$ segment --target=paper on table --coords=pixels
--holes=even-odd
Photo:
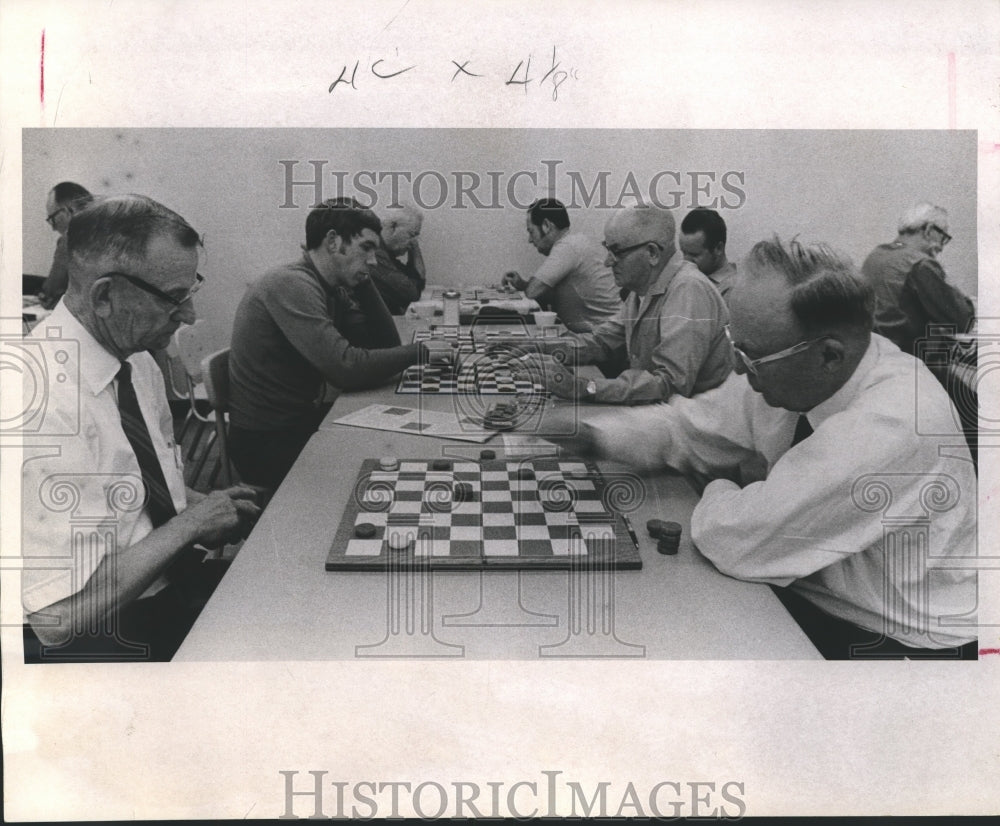
[[[487,441],[495,435],[495,431],[486,430],[471,417],[445,412],[421,410],[394,405],[384,405],[374,404],[336,419],[334,423],[357,427],[482,443]]]

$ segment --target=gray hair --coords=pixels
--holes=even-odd
[[[848,257],[823,244],[804,245],[793,239],[786,247],[776,235],[772,239],[759,242],[752,249],[746,259],[745,269],[752,278],[760,277],[764,272],[779,272],[784,276],[791,290],[790,303],[794,315],[807,335],[818,335],[831,329],[850,327],[871,331],[873,324],[874,292],[871,286]]]
[[[897,229],[899,234],[913,234],[921,231],[929,224],[936,224],[943,229],[947,229],[947,211],[943,208],[927,202],[921,202],[910,207],[899,218]]]
[[[130,194],[121,196],[98,199],[72,217],[67,233],[67,250],[72,257],[89,258],[106,255],[135,262],[143,261],[150,239],[167,234],[188,249],[201,245],[201,237],[183,217],[156,201],[143,195]]]

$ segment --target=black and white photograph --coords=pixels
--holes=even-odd
[[[1000,646],[993,456],[1000,422],[992,380],[1000,323],[991,284],[997,257],[997,8],[961,2],[967,17],[944,21],[919,5],[899,32],[903,3],[624,3],[621,16],[578,2],[531,10],[501,1],[489,22],[452,3],[218,4],[11,4],[0,18],[5,55],[2,195],[4,248],[0,320],[5,807],[11,820],[597,816],[726,818],[779,814],[996,814],[995,693]],[[855,32],[844,11],[868,21]]]

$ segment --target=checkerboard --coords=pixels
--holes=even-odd
[[[413,341],[440,340],[457,344],[457,361],[451,365],[429,364],[414,365],[404,371],[396,388],[397,394],[469,394],[488,395],[511,394],[541,394],[545,392],[544,385],[538,380],[525,377],[516,377],[503,358],[485,353],[487,347],[504,342],[528,347],[532,338],[526,331],[517,329],[477,333],[474,341],[470,332],[451,328],[442,328],[435,330],[419,330],[414,332]]]
[[[326,561],[326,570],[384,570],[388,568],[426,567],[456,570],[510,569],[567,569],[583,561],[594,568],[639,569],[643,564],[620,515],[608,506],[608,486],[596,466],[580,461],[549,458],[517,461],[499,460],[401,461],[398,470],[382,471],[377,460],[365,460]],[[413,540],[406,550],[392,550],[388,541],[393,532]],[[357,536],[357,525],[372,525],[375,534],[368,539]],[[456,494],[456,485],[463,486],[465,497]]]

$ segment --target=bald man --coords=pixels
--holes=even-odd
[[[675,219],[669,210],[650,207],[636,207],[615,212],[605,226],[606,265],[611,268],[617,287],[630,291],[616,315],[589,332],[569,334],[546,346],[548,351],[561,357],[542,356],[526,363],[529,370],[538,369],[549,391],[563,398],[610,404],[639,404],[664,401],[675,395],[688,397],[720,385],[731,372],[731,359],[724,331],[729,316],[726,306],[714,284],[677,250]],[[606,362],[624,353],[628,367],[615,378],[586,379],[575,374],[570,365]]]
[[[402,315],[411,302],[419,300],[426,282],[426,270],[418,240],[422,226],[422,213],[412,206],[404,206],[396,209],[392,209],[382,222],[379,247],[376,251],[377,264],[370,270],[369,275],[392,315]]]

